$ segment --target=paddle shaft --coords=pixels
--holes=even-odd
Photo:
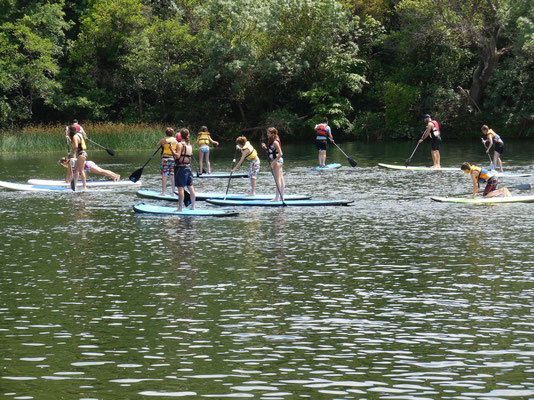
[[[481,138],[483,145],[486,151],[486,155],[487,154],[490,161],[490,168],[491,170],[495,169],[495,167],[492,160],[490,155],[487,151],[487,146],[486,146],[484,138]]]
[[[114,150],[107,148],[99,144],[88,138],[87,139],[88,141],[106,150],[106,152],[112,156],[116,155],[115,154]]]
[[[415,153],[420,143],[419,141],[418,141],[412,153],[409,158],[405,161],[405,166],[407,167],[411,161],[411,160]],[[426,128],[424,132],[423,130],[423,133],[420,139],[421,140],[422,140],[426,131]]]
[[[233,170],[236,162],[236,158],[238,149],[236,148],[233,159],[232,164],[231,171],[230,169],[230,174],[226,190],[224,198],[225,201],[229,190],[230,184],[232,177]]]
[[[142,174],[143,170],[154,157],[161,148],[162,147],[160,144],[156,150],[150,157],[144,165],[140,168],[132,173],[129,178],[131,181],[136,182],[139,180]]]
[[[332,143],[336,146],[336,147],[347,159],[347,160],[352,167],[355,167],[357,164],[357,162],[348,156],[347,155],[331,138]]]
[[[273,170],[270,164],[271,164],[271,162],[269,158],[269,153],[267,145],[265,148],[266,155],[269,162],[269,168],[273,177],[278,193],[280,196],[283,206],[287,206],[287,204],[285,202],[275,175]]]

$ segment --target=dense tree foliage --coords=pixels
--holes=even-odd
[[[220,133],[252,132],[273,123],[287,135],[299,136],[324,116],[328,116],[335,131],[349,137],[372,139],[413,137],[419,134],[422,114],[429,112],[441,122],[444,134],[457,134],[487,123],[511,136],[534,134],[534,3],[529,0],[265,0],[74,0],[46,1],[0,0],[0,129],[34,123],[67,121],[75,117],[82,120],[125,122],[162,122],[172,124],[206,125]]]

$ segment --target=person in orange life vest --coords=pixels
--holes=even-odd
[[[494,152],[493,163],[495,168],[499,167],[500,171],[503,172],[502,162],[500,157],[503,153],[504,149],[504,143],[501,137],[495,132],[486,125],[483,125],[481,128],[482,133],[486,136],[486,153],[489,154],[490,148],[494,145]]]
[[[498,184],[497,177],[489,171],[487,169],[478,167],[473,165],[472,167],[468,162],[464,162],[461,166],[461,170],[470,175],[472,180],[473,186],[473,197],[474,199],[479,192],[479,187],[481,183],[486,183],[486,185],[483,194],[483,198],[488,198],[495,197],[501,195],[505,197],[511,196],[510,191],[506,188],[497,189]]]
[[[162,185],[161,195],[165,195],[166,191],[167,181],[167,177],[170,177],[172,187],[171,196],[173,196],[175,192],[175,181],[174,176],[175,162],[175,158],[173,155],[173,150],[176,150],[178,143],[174,136],[174,130],[171,128],[167,128],[165,132],[166,137],[160,140],[156,145],[162,147],[161,167]]]
[[[211,138],[210,134],[206,126],[202,126],[200,131],[197,136],[197,139],[193,145],[199,144],[199,175],[203,174],[203,162],[204,156],[206,160],[207,173],[211,175],[211,168],[209,158],[209,146],[211,142],[217,146],[220,144]]]
[[[260,161],[257,152],[250,143],[245,136],[241,136],[236,139],[236,148],[242,152],[241,158],[231,171],[231,174],[235,172],[243,162],[246,159],[250,160],[250,166],[248,175],[250,180],[251,189],[247,196],[254,196],[255,192],[257,176],[260,169]]]
[[[316,147],[319,153],[318,156],[319,167],[325,167],[326,163],[326,154],[328,147],[328,140],[334,142],[333,135],[332,137],[331,129],[328,125],[328,119],[329,118],[325,117],[322,123],[315,125],[316,137]]]
[[[71,158],[77,158],[76,164],[73,171],[73,175],[71,183],[72,190],[76,190],[76,186],[79,176],[81,176],[83,189],[85,190],[86,188],[85,161],[86,162],[88,156],[86,150],[86,146],[85,142],[84,137],[81,132],[77,130],[76,126],[72,125],[69,128],[69,134],[70,142],[73,148]]]
[[[420,143],[430,136],[431,142],[431,154],[433,162],[432,168],[440,169],[440,152],[439,152],[441,141],[441,135],[439,125],[437,121],[433,120],[429,114],[424,115],[424,120],[427,124],[425,132],[419,142]]]
[[[266,149],[271,170],[272,169],[274,178],[276,182],[276,193],[274,199],[271,201],[278,201],[283,200],[285,185],[283,174],[283,155],[277,129],[273,127],[267,129],[268,144],[262,143],[262,148]]]
[[[65,132],[65,134],[67,141],[68,144],[71,144],[71,140],[69,134],[69,128],[70,126],[74,126],[76,128],[76,132],[80,132],[83,135],[84,139],[87,139],[87,135],[82,126],[79,124],[77,119],[74,119],[72,125],[67,126]]]

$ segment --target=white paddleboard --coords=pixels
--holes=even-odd
[[[16,183],[8,182],[4,181],[0,181],[0,187],[3,187],[7,189],[25,191],[34,191],[57,192],[73,192],[69,187],[56,186],[36,185]]]
[[[440,202],[457,203],[469,204],[482,205],[497,204],[506,203],[527,203],[534,202],[534,195],[527,196],[519,196],[501,197],[483,198],[483,197],[472,199],[474,198],[467,198],[445,197],[430,197],[434,201]]]
[[[111,187],[126,186],[140,186],[142,181],[134,182],[127,180],[120,180],[116,182],[109,180],[86,180],[87,187],[100,187],[107,186]],[[70,187],[70,182],[66,182],[63,180],[56,180],[34,179],[29,179],[28,184],[36,185],[53,186],[60,186]],[[81,180],[79,180],[77,185],[81,185]]]

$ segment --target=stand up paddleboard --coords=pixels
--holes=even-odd
[[[422,166],[411,166],[395,165],[380,163],[378,163],[378,166],[384,168],[397,170],[401,170],[424,171],[451,171],[460,172],[461,170],[458,166],[458,168],[447,167],[437,168],[433,168]]]
[[[444,197],[430,197],[434,201],[440,202],[455,203],[471,204],[480,205],[485,205],[507,203],[529,203],[534,202],[534,195],[530,195],[528,196],[512,196],[508,197],[476,198],[466,198]]]
[[[232,173],[230,176],[230,173],[216,173],[206,174],[208,173],[198,174],[197,172],[196,177],[201,179],[212,178],[227,178],[225,179],[234,178],[247,178],[249,174],[245,173]]]
[[[207,199],[206,201],[212,204],[224,206],[253,206],[272,207],[295,206],[345,206],[353,202],[353,200],[290,200],[278,201],[252,200],[248,201],[244,200],[237,200]]]
[[[0,181],[0,187],[3,187],[7,189],[23,191],[34,191],[57,192],[73,192],[69,187],[53,186],[39,185],[35,185],[16,183],[8,182],[4,181]]]
[[[339,163],[330,163],[332,164],[328,164],[323,167],[316,167],[312,168],[312,170],[321,171],[325,170],[329,170],[341,168],[341,164]]]
[[[422,171],[426,171],[439,172],[437,171],[446,172],[460,172],[463,171],[459,168],[454,167],[450,167],[434,168],[422,166],[411,166],[395,165],[380,163],[378,163],[378,166],[383,168],[397,170]],[[494,174],[498,177],[527,177],[532,175],[529,173],[524,173],[502,172],[497,172]]]
[[[196,200],[201,201],[209,199],[223,199],[240,200],[248,201],[255,200],[271,200],[275,196],[272,194],[258,194],[254,196],[248,196],[241,194],[228,194],[216,192],[196,192]],[[157,191],[149,190],[138,190],[136,195],[142,198],[147,198],[160,200],[173,201],[178,202],[178,195],[171,196],[170,194],[162,195]],[[312,196],[306,195],[286,195],[285,199],[297,200],[308,199]]]
[[[210,216],[219,217],[234,216],[239,213],[235,212],[217,209],[196,209],[192,210],[188,209],[184,209],[181,211],[177,211],[175,207],[165,207],[145,204],[141,203],[133,206],[134,211],[139,213],[158,214],[172,215],[185,216]]]
[[[111,180],[86,180],[86,187],[103,187],[110,186],[108,187],[126,186],[140,186],[141,182],[142,181],[134,182],[128,180],[124,180],[115,182]],[[63,180],[55,180],[33,179],[29,179],[28,184],[36,185],[53,186],[60,186],[70,187],[70,182],[66,182]],[[78,181],[81,183],[81,180]]]

